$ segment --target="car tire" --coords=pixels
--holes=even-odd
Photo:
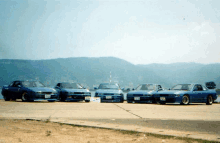
[[[65,102],[66,99],[62,97],[59,97],[59,99],[61,102]]]
[[[160,105],[165,105],[167,103],[165,102],[159,102]]]
[[[10,101],[10,97],[7,95],[3,95],[4,100],[6,101]]]
[[[22,95],[22,102],[27,102],[28,100],[28,96],[27,92],[24,92]]]
[[[212,105],[213,101],[213,99],[211,95],[210,94],[207,98],[206,106],[207,105]]]
[[[132,101],[128,100],[127,99],[127,103],[132,103]]]
[[[120,103],[123,103],[124,101],[123,97],[120,101]]]
[[[190,101],[189,98],[189,96],[188,95],[184,95],[182,98],[181,103],[179,104],[184,105],[188,105]]]
[[[89,100],[85,100],[85,102],[91,102]]]

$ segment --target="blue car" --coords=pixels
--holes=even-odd
[[[78,83],[71,83],[67,82],[63,82],[61,83],[57,83],[57,86],[56,84],[55,88],[57,91],[59,95],[59,100],[62,101],[81,101],[90,102],[91,92],[87,89],[83,88],[83,86],[82,86]]]
[[[155,100],[162,104],[171,103],[178,103],[184,105],[186,105],[190,103],[206,103],[206,105],[212,105],[213,101],[217,99],[217,94],[215,90],[211,90],[201,84],[177,84],[170,90],[158,92],[158,93],[155,98],[157,99]]]
[[[133,91],[131,91],[127,93],[127,103],[156,103],[155,100],[154,95],[155,97],[155,95],[158,91],[162,91],[163,89],[161,85],[155,84],[141,84]]]
[[[114,83],[101,83],[95,93],[95,97],[100,97],[100,101],[103,102],[116,102],[123,103],[124,101],[124,96],[123,92],[120,88],[118,84]]]
[[[14,81],[9,85],[4,85],[2,89],[2,94],[4,98],[5,101],[20,99],[22,99],[23,102],[28,101],[35,101],[48,100],[46,101],[52,102],[56,101],[58,97],[57,92],[55,89],[47,87],[44,86],[41,82],[37,81],[21,81],[17,80],[19,81]]]

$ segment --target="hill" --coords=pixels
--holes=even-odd
[[[4,59],[0,60],[0,71],[1,75],[0,80],[0,86],[11,83],[10,82],[18,79],[25,80],[29,80],[38,79],[43,83],[48,86],[54,86],[57,82],[66,81],[75,81],[81,83],[86,86],[91,88],[95,85],[105,82],[109,81],[110,71],[112,76],[112,81],[119,82],[121,86],[136,86],[141,83],[160,83],[166,87],[170,87],[177,83],[181,83],[194,82],[204,83],[205,81],[216,80],[220,77],[219,73],[220,69],[220,64],[209,64],[209,65],[194,63],[185,63],[163,64],[135,65],[124,60],[118,58],[110,57],[90,58],[84,57],[79,58],[64,58],[45,60],[20,60]]]

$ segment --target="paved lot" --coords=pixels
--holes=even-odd
[[[6,102],[0,99],[0,118],[32,119],[43,120],[49,120],[55,122],[101,127],[118,129],[129,130],[134,130],[144,132],[148,132],[161,134],[165,134],[177,136],[182,136],[220,141],[220,104],[214,104],[210,106],[203,104],[194,104],[186,106],[169,104],[171,105],[145,104],[127,104],[126,102],[122,103],[100,103],[68,102],[57,102],[53,103],[47,102],[19,102],[21,101],[13,102],[14,101]]]

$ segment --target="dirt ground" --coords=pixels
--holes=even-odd
[[[131,142],[134,143],[138,142],[139,143],[168,143],[166,142],[173,143],[189,143],[206,142],[204,141],[184,138],[169,137],[167,136],[156,135],[144,133],[140,133],[129,131],[122,131],[106,129],[95,128],[87,127],[82,127],[58,123],[54,123],[45,121],[21,120],[12,120],[0,119],[0,143],[74,143],[72,142],[81,143],[104,143],[108,142],[115,143],[119,143],[123,142],[127,143]]]

